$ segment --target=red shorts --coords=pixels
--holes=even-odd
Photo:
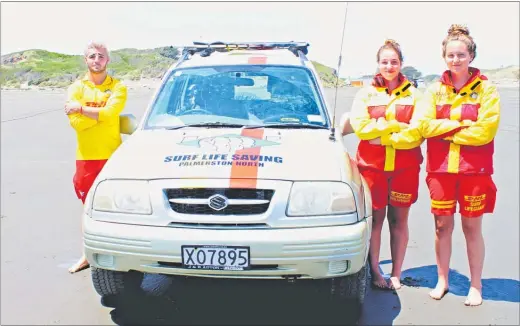
[[[359,167],[360,172],[366,181],[371,192],[372,198],[372,205],[374,210],[382,209],[389,205],[396,207],[409,207],[417,201],[418,195],[419,180],[420,166],[408,168],[387,172],[363,167]]]
[[[431,210],[433,214],[440,216],[447,216],[455,214],[457,202],[459,203],[459,213],[465,217],[478,217],[486,213],[493,213],[495,205],[497,189],[490,175],[469,175],[449,174],[428,174],[426,181],[429,189],[431,200]]]
[[[84,203],[87,195],[90,189],[96,178],[101,171],[107,161],[108,160],[76,160],[76,171],[73,180],[74,187],[78,198]]]

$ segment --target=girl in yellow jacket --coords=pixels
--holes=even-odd
[[[496,189],[492,179],[493,166],[494,139],[499,125],[500,99],[496,89],[478,69],[468,66],[476,56],[476,46],[467,28],[459,25],[452,25],[443,43],[443,57],[448,67],[440,79],[429,87],[418,109],[421,111],[420,130],[423,137],[427,139],[427,182],[431,199],[431,210],[435,217],[436,233],[435,246],[438,269],[438,283],[430,295],[434,299],[441,299],[448,290],[449,263],[451,254],[452,234],[457,203],[462,217],[462,227],[466,240],[471,278],[471,285],[465,304],[473,306],[482,304],[481,284],[484,256],[484,243],[482,233],[482,217],[484,213],[492,213],[495,205]]]
[[[371,267],[373,285],[379,288],[393,288],[398,290],[401,286],[400,279],[402,266],[408,241],[408,218],[410,207],[417,200],[420,168],[423,158],[420,147],[422,139],[415,121],[415,105],[419,95],[417,89],[400,73],[403,59],[399,44],[388,39],[376,54],[380,73],[376,75],[371,86],[360,90],[355,98],[349,119],[343,117],[341,126],[343,134],[347,134],[351,129],[360,139],[357,154],[357,162],[360,172],[366,181],[371,191],[373,211],[373,224],[371,237],[369,262]],[[389,285],[379,271],[379,258],[382,227],[385,219],[387,206],[391,238],[390,242],[393,266]]]

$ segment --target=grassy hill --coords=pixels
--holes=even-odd
[[[24,84],[41,87],[65,87],[78,78],[84,75],[86,69],[82,55],[69,55],[40,50],[28,50],[20,52],[1,56],[0,83],[2,87],[17,88]],[[109,65],[109,73],[120,79],[127,80],[138,80],[142,78],[160,78],[167,69],[175,62],[175,58],[178,53],[177,48],[167,47],[143,50],[131,49],[122,49],[111,52],[111,61]],[[336,81],[333,69],[317,62],[313,62],[323,82],[326,87],[334,87]],[[345,82],[340,79],[339,85],[344,86]]]
[[[320,63],[315,61],[311,61],[313,64],[321,79],[323,83],[324,87],[335,87],[337,80],[339,88],[340,87],[346,86],[346,82],[342,79],[336,80],[335,69],[331,68]]]
[[[491,80],[520,80],[520,70],[519,66],[507,66],[509,67],[505,67],[496,69],[483,69],[481,72]]]
[[[12,88],[17,88],[24,84],[31,86],[48,87],[65,87],[85,73],[86,69],[82,55],[69,55],[40,50],[27,50],[6,55],[1,57],[0,80],[1,87]],[[175,62],[178,50],[172,47],[162,47],[153,49],[142,50],[132,49],[122,49],[111,52],[111,62],[109,66],[109,73],[122,80],[138,80],[142,78],[160,78],[165,71]],[[518,66],[511,66],[502,68],[481,70],[484,74],[493,81],[511,81],[520,79],[520,71]],[[325,87],[334,87],[336,83],[335,70],[316,61],[312,61]],[[426,83],[439,78],[438,74],[423,77]],[[347,83],[341,78],[338,83],[341,88]]]
[[[0,82],[3,87],[17,87],[21,84],[26,83],[30,85],[45,87],[64,87],[85,74],[86,69],[83,56],[79,55],[68,55],[40,50],[29,50],[7,55],[1,57],[2,64],[0,72]],[[109,66],[109,72],[118,78],[134,80],[142,78],[159,78],[175,60],[173,58],[176,52],[167,47],[147,50],[123,49],[111,52],[111,62]]]

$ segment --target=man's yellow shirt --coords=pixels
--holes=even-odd
[[[79,113],[68,115],[72,127],[76,130],[78,145],[76,155],[76,160],[100,160],[107,159],[115,152],[122,142],[120,133],[119,116],[123,110],[127,99],[127,88],[122,82],[108,75],[102,85],[95,85],[86,77],[73,83],[68,89],[68,102],[79,102],[82,106],[97,107],[102,108],[99,114],[98,120],[85,116]]]

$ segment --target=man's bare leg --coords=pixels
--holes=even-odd
[[[397,207],[389,206],[388,216],[390,232],[390,242],[392,261],[392,271],[390,281],[390,287],[396,290],[401,289],[401,272],[409,238],[408,219],[410,208],[408,207]]]
[[[380,244],[381,246],[381,233],[385,218],[386,214],[386,207],[381,209],[375,210],[373,212],[373,221],[370,244],[369,255],[369,259],[372,278],[372,284],[378,288],[385,289],[389,287],[387,283],[382,275],[379,270]]]
[[[436,300],[440,300],[447,292],[449,288],[449,264],[451,256],[452,246],[452,234],[454,227],[454,215],[448,216],[435,216],[436,235],[435,238],[435,247],[437,264],[438,278],[437,284],[434,290],[429,293],[430,297]]]
[[[470,290],[465,301],[465,306],[476,306],[481,305],[483,301],[482,296],[482,286],[481,279],[485,254],[485,246],[482,231],[482,216],[478,217],[470,217],[472,218],[462,217],[462,226],[466,241],[471,278]]]
[[[71,273],[75,273],[85,269],[89,267],[90,265],[86,258],[87,257],[83,254],[79,261],[77,263],[70,267],[68,271]]]

